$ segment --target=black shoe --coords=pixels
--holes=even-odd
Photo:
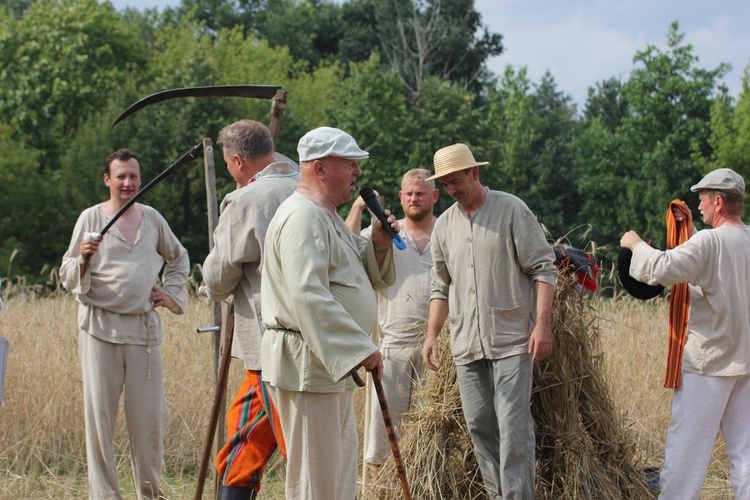
[[[221,485],[219,491],[218,500],[255,500],[257,495],[253,488],[247,487],[231,486]]]

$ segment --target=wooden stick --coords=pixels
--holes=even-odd
[[[232,303],[228,309],[225,324],[225,337],[222,349],[221,357],[214,398],[209,424],[205,439],[194,499],[198,500],[202,499],[204,484],[207,471],[211,456],[211,450],[220,414],[224,404],[228,375],[231,358],[231,349],[234,330],[234,304]]]
[[[393,455],[399,480],[406,500],[412,500],[405,469],[401,456],[394,427],[389,412],[387,403],[382,384],[379,378],[379,371],[376,369],[372,371],[372,378],[375,388]],[[355,369],[350,373],[356,384],[362,388],[365,384]]]

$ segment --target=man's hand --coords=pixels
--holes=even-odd
[[[385,231],[381,222],[377,219],[373,217],[374,221],[372,235],[373,244],[377,247],[386,249],[392,245],[392,240]],[[387,208],[384,212],[388,222],[393,230],[398,234],[400,231],[400,226],[395,217]]]
[[[171,310],[174,303],[173,299],[168,295],[162,292],[158,287],[154,285],[150,294],[149,299],[154,309],[158,307],[162,306],[166,307]]]
[[[421,352],[424,364],[430,369],[434,371],[438,370],[440,362],[439,349],[437,338],[431,337],[426,337]]]
[[[364,367],[367,372],[371,372],[377,369],[378,380],[382,380],[383,372],[383,368],[384,368],[382,355],[380,351],[376,350],[370,355],[362,361],[361,366]]]
[[[679,223],[682,222],[687,219],[687,218],[686,214],[676,205],[671,207],[671,211],[673,216],[675,220],[675,222]]]
[[[622,237],[620,243],[620,247],[628,249],[632,251],[638,243],[643,241],[641,237],[634,231],[627,231]]]
[[[83,239],[79,244],[80,257],[79,258],[79,264],[83,265],[86,256],[92,257],[97,251],[101,241],[96,239]]]
[[[532,362],[537,362],[547,357],[552,353],[553,343],[553,339],[550,325],[541,325],[538,322],[531,334],[528,352],[532,354]]]

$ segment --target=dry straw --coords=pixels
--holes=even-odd
[[[585,293],[580,293],[575,278],[568,272],[558,277],[553,313],[554,355],[535,366],[535,382],[532,398],[532,411],[536,424],[537,448],[537,474],[536,497],[553,499],[652,498],[653,494],[647,489],[645,477],[636,465],[636,448],[623,419],[615,407],[603,374],[594,311]],[[461,409],[454,366],[449,355],[443,354],[441,370],[427,374],[425,384],[414,396],[415,404],[402,425],[400,445],[414,499],[473,499],[486,498]],[[397,486],[392,460],[385,464],[379,476],[380,481],[364,492],[366,498],[396,499],[401,497]],[[441,352],[448,353],[448,334],[441,334]]]

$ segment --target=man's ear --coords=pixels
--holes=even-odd
[[[726,205],[725,199],[720,195],[718,193],[715,197],[716,209],[717,212],[719,212],[723,213],[725,209]]]
[[[318,176],[324,176],[325,174],[325,166],[321,160],[319,159],[315,159],[317,160],[313,160],[313,169],[317,177]]]

